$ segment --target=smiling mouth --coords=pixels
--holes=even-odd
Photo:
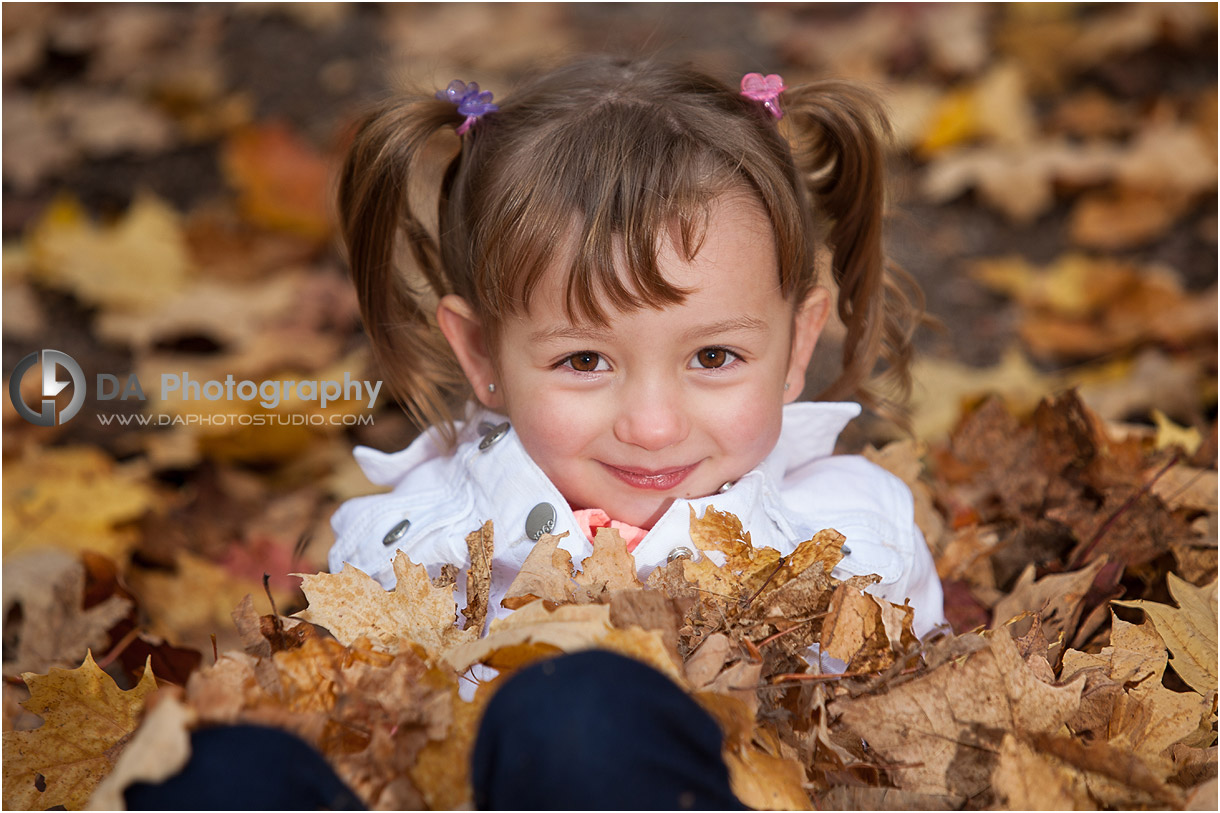
[[[625,469],[605,463],[601,463],[609,472],[625,483],[635,488],[658,491],[665,491],[675,488],[684,481],[689,474],[696,468],[698,464],[692,464],[687,466],[656,471],[637,469]]]

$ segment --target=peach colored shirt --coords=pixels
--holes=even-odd
[[[643,529],[616,520],[612,520],[604,510],[595,508],[577,510],[573,512],[579,528],[589,540],[593,543],[598,528],[607,527],[617,530],[625,541],[628,552],[632,552],[648,532]]]

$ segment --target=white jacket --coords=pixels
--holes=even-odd
[[[912,497],[904,482],[859,456],[831,456],[839,432],[861,411],[858,404],[801,402],[785,406],[780,439],[769,457],[722,493],[691,500],[677,499],[633,551],[641,580],[679,547],[693,548],[689,535],[690,504],[700,517],[708,506],[737,515],[755,546],[770,546],[785,555],[821,529],[834,528],[845,536],[845,557],[833,573],[837,578],[876,573],[883,579],[869,591],[900,605],[908,597],[915,610],[915,632],[921,636],[944,622],[942,589],[928,548],[914,520]],[[554,508],[554,533],[569,532],[559,545],[570,552],[576,566],[593,551],[565,500],[526,452],[511,428],[481,448],[480,428],[503,423],[504,417],[483,412],[459,427],[459,446],[448,454],[434,430],[427,431],[404,450],[389,455],[363,446],[354,450],[357,460],[372,483],[393,487],[390,493],[350,499],[331,518],[337,540],[329,555],[329,567],[336,572],[347,562],[374,577],[389,590],[395,583],[391,563],[399,548],[434,577],[446,562],[462,568],[455,593],[459,608],[465,605],[465,569],[470,565],[465,537],[489,519],[494,520],[494,548],[489,617],[508,615],[499,604],[535,542],[526,533],[526,516],[542,502]]]

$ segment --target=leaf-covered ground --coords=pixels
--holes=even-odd
[[[365,6],[7,5],[3,11],[4,384],[21,358],[42,347],[66,351],[85,369],[90,394],[77,418],[56,427],[31,426],[3,399],[4,808],[114,806],[123,783],[172,771],[189,726],[241,718],[285,726],[314,742],[370,806],[452,808],[469,802],[463,760],[491,681],[467,704],[456,695],[461,671],[480,661],[506,671],[545,654],[598,645],[648,660],[692,692],[723,724],[735,791],[753,807],[1216,808],[1216,14],[1215,5],[737,5],[617,4]],[[451,591],[401,559],[399,587],[389,594],[356,571],[294,578],[323,569],[335,505],[372,489],[350,458],[353,444],[400,449],[412,431],[388,399],[334,406],[293,398],[276,405],[159,399],[162,373],[237,380],[375,378],[335,240],[330,200],[336,162],[360,105],[400,82],[439,87],[455,76],[501,92],[542,57],[602,48],[660,51],[726,72],[781,72],[789,83],[832,74],[866,80],[887,96],[895,121],[892,253],[922,282],[942,329],[924,331],[911,439],[877,420],[858,421],[842,448],[867,454],[913,486],[919,522],[934,552],[954,633],[920,644],[909,635],[910,613],[829,578],[837,545],[829,529],[786,558],[750,546],[730,515],[691,518],[694,542],[727,555],[725,566],[677,562],[639,585],[625,551],[609,538],[586,563],[569,563],[544,540],[509,598],[518,609],[481,640],[457,626]],[[148,399],[97,399],[94,375],[144,382]],[[845,672],[815,677],[798,656],[813,641],[847,665]],[[496,536],[490,526],[467,540],[474,562]],[[828,377],[834,348],[826,348],[808,392]],[[22,379],[24,401],[38,403],[41,380]]]

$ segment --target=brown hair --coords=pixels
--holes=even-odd
[[[762,105],[695,69],[602,56],[545,74],[500,103],[500,111],[481,118],[433,171],[441,189],[421,206],[416,189],[442,136],[465,119],[452,104],[427,96],[396,98],[362,120],[343,169],[338,196],[343,233],[367,331],[391,390],[421,426],[434,425],[452,443],[454,407],[471,394],[451,351],[434,324],[435,299],[452,292],[468,300],[493,337],[502,318],[528,309],[531,295],[561,244],[578,247],[567,278],[567,304],[570,314],[604,325],[607,311],[680,302],[685,293],[665,280],[656,263],[661,238],[671,234],[689,259],[698,251],[711,200],[742,186],[757,195],[774,227],[781,294],[798,304],[816,285],[815,261],[818,227],[831,252],[832,275],[839,288],[838,312],[847,329],[841,374],[819,398],[856,397],[899,420],[910,389],[911,338],[923,300],[910,278],[887,269],[882,250],[884,114],[874,96],[845,82],[825,81],[790,89],[780,97],[792,146]],[[882,360],[896,400],[882,400],[866,383]],[[410,252],[402,269],[396,261],[400,243]],[[433,205],[435,225],[424,220]],[[622,276],[614,267],[621,254]]]

